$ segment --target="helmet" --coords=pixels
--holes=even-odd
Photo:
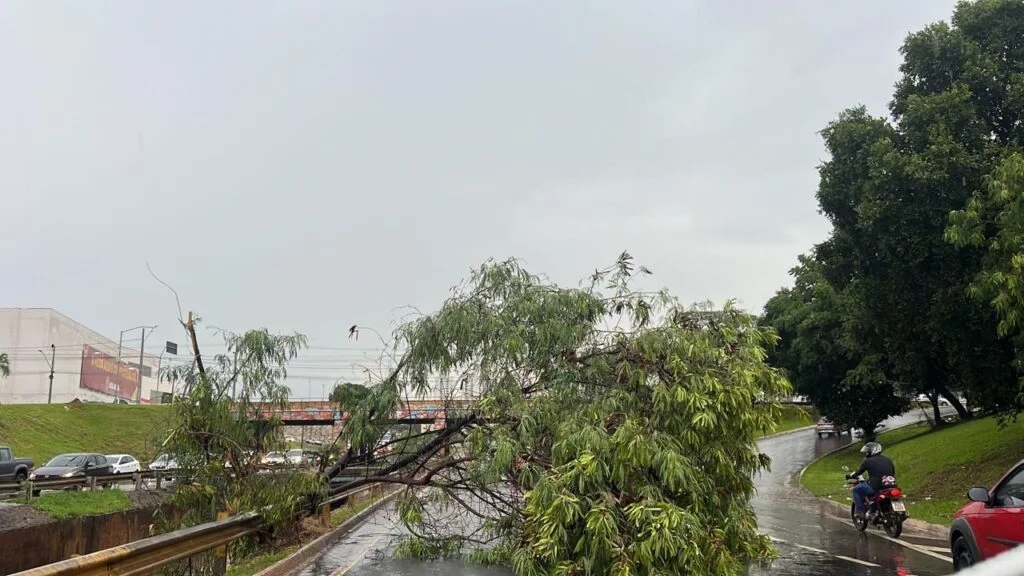
[[[871,456],[876,455],[882,453],[883,449],[882,445],[876,442],[867,442],[860,450],[861,453],[866,456]]]

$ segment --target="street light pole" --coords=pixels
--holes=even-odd
[[[140,347],[140,351],[138,373],[138,381],[136,399],[136,404],[141,404],[141,395],[143,371],[144,351],[146,331],[146,327],[142,327],[142,335]]]
[[[51,358],[48,363],[50,369],[49,376],[49,382],[48,399],[47,404],[52,404],[52,393],[54,376],[55,364],[55,345],[51,343]],[[38,350],[43,356],[45,361],[46,359],[45,353],[42,350]]]
[[[138,369],[139,373],[138,384],[137,399],[141,400],[142,373],[143,352],[141,348],[144,348],[145,338],[145,331],[148,327],[152,333],[157,327],[156,324],[151,326],[138,326],[120,331],[119,337],[117,358],[116,365],[116,374],[115,381],[116,398],[115,402],[119,404],[121,399],[120,392],[120,367],[122,354],[123,340],[123,335],[128,332],[141,328],[143,332],[142,337],[142,345],[140,348],[140,359]]]
[[[119,335],[118,350],[116,362],[115,392],[115,404],[120,404],[120,370],[123,336],[126,331],[122,330]]]

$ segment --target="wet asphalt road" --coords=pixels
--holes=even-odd
[[[750,567],[750,576],[802,576],[824,574],[838,576],[910,575],[923,576],[949,575],[952,571],[952,563],[937,550],[927,551],[913,545],[943,547],[944,541],[931,541],[906,534],[897,542],[890,541],[884,533],[873,529],[862,535],[833,507],[819,502],[794,484],[800,471],[815,458],[848,442],[849,438],[818,439],[812,431],[806,430],[762,440],[759,447],[773,459],[772,471],[755,478],[757,493],[752,504],[758,515],[760,530],[775,539],[779,558],[770,565]],[[299,573],[303,576],[423,576],[427,575],[478,576],[509,576],[510,570],[478,567],[454,561],[424,563],[391,559],[390,545],[403,531],[390,507],[383,507],[364,523]],[[922,418],[919,411],[886,422],[889,428]],[[843,471],[836,470],[837,482],[842,482]]]
[[[866,534],[858,533],[849,521],[835,507],[820,502],[795,485],[800,471],[815,458],[848,442],[848,437],[819,439],[810,430],[764,439],[759,447],[772,458],[772,471],[755,478],[757,494],[752,503],[757,514],[760,530],[775,539],[779,557],[771,566],[750,568],[751,575],[785,575],[828,574],[837,576],[910,574],[920,576],[937,576],[950,574],[953,568],[950,561],[919,551],[889,540],[883,532],[870,527]],[[942,547],[945,542],[912,537],[908,532],[900,542]],[[921,413],[912,413],[885,423],[889,428],[919,419]],[[843,482],[843,470],[836,470],[836,482]]]

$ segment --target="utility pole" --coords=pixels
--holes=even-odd
[[[49,375],[49,382],[48,399],[47,404],[52,404],[52,393],[54,376],[55,356],[55,345],[51,343],[51,358],[48,362],[50,370]],[[43,356],[45,361],[46,359],[45,353],[42,350],[38,350]]]
[[[143,375],[144,348],[145,344],[146,327],[142,327],[142,335],[140,347],[140,351],[138,373],[138,381],[136,399],[136,404],[141,404],[142,379]]]
[[[123,337],[124,331],[122,330],[119,335],[118,350],[116,365],[115,392],[115,404],[120,404],[120,369],[122,349]]]

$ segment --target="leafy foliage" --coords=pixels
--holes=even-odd
[[[262,328],[239,334],[224,333],[224,339],[228,352],[214,356],[212,361],[203,362],[197,349],[194,363],[169,369],[163,376],[177,383],[184,395],[174,400],[173,428],[165,443],[167,452],[176,456],[181,479],[169,501],[184,512],[179,524],[187,526],[214,520],[218,511],[233,514],[255,511],[261,514],[272,535],[288,537],[296,530],[295,518],[300,511],[323,499],[326,489],[322,476],[300,471],[283,474],[259,474],[261,452],[281,446],[279,411],[287,405],[288,389],[283,383],[287,375],[287,365],[307,344],[303,335],[275,335]],[[194,325],[191,320],[185,327],[194,335]]]
[[[403,326],[396,332],[403,353],[396,371],[377,385],[347,426],[354,438],[375,421],[367,415],[391,413],[405,393],[446,392],[451,400],[445,427],[424,437],[410,471],[381,479],[410,485],[398,502],[398,511],[413,535],[398,548],[402,555],[424,558],[465,554],[480,562],[510,564],[518,574],[722,574],[738,572],[746,562],[772,556],[769,540],[756,532],[756,519],[750,507],[752,476],[769,465],[767,457],[757,452],[756,440],[772,428],[780,406],[756,401],[787,394],[790,386],[780,373],[765,363],[765,348],[774,342],[774,334],[757,326],[754,318],[733,308],[682,307],[668,294],[633,291],[632,278],[649,272],[623,254],[614,267],[595,273],[586,287],[566,290],[525,271],[514,261],[485,264],[436,313]],[[601,284],[611,293],[606,297],[597,292]]]
[[[836,422],[862,429],[870,437],[880,421],[906,411],[908,401],[896,393],[895,383],[887,379],[883,371],[879,370],[877,358],[865,356],[852,344],[846,332],[844,297],[822,276],[820,264],[811,256],[800,256],[800,264],[790,272],[796,280],[793,288],[780,290],[766,305],[760,322],[775,329],[780,338],[778,345],[770,351],[769,362],[785,370],[797,393],[807,396],[822,415]]]
[[[902,48],[901,76],[889,107],[891,119],[870,116],[863,106],[846,110],[822,132],[831,158],[820,167],[819,205],[834,227],[829,239],[813,249],[823,277],[841,299],[838,325],[859,366],[842,379],[830,378],[838,387],[855,377],[866,383],[895,382],[894,395],[922,392],[947,398],[964,419],[972,416],[958,399],[962,393],[973,406],[1001,412],[1013,408],[1017,387],[1012,366],[1013,348],[994,310],[983,302],[965,296],[973,282],[977,290],[992,274],[1005,273],[1006,268],[990,268],[981,237],[992,238],[995,233],[982,217],[971,225],[969,213],[982,205],[976,194],[1008,155],[1024,145],[1024,0],[983,0],[958,3],[950,23],[936,23],[908,36]],[[957,245],[947,242],[946,222],[951,211],[965,218],[950,232]],[[805,379],[791,369],[790,374],[797,382]]]
[[[7,353],[0,353],[0,377],[5,377],[9,376],[10,371],[9,366],[9,359]]]
[[[955,245],[981,247],[987,251],[986,266],[978,275],[971,287],[972,295],[991,304],[999,316],[998,330],[1001,336],[1012,337],[1016,343],[1016,360],[1018,369],[1024,368],[1024,287],[1021,280],[1024,276],[1024,154],[1015,154],[1008,157],[993,174],[988,184],[988,194],[977,194],[968,203],[965,209],[951,214],[947,237]],[[1017,398],[1018,405],[1024,404],[1024,389]]]

